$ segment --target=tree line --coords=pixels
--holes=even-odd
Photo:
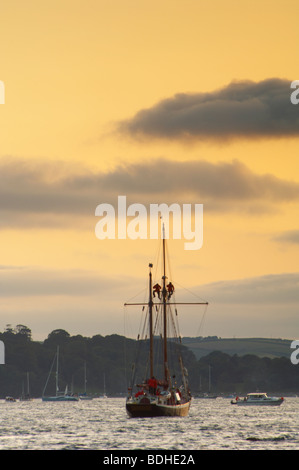
[[[103,337],[100,333],[88,338],[81,335],[71,336],[67,331],[60,329],[53,330],[44,341],[33,341],[30,328],[24,325],[18,325],[14,328],[8,325],[4,332],[0,333],[0,340],[5,344],[5,364],[0,366],[0,398],[7,396],[19,397],[22,393],[27,392],[27,378],[29,378],[30,396],[41,398],[58,345],[59,347],[59,386],[62,391],[67,386],[76,393],[83,393],[85,385],[85,370],[87,393],[98,395],[104,392],[112,396],[124,396],[131,383],[132,365],[136,363],[136,353],[140,345],[138,341],[114,334]],[[188,372],[189,386],[194,395],[201,392],[226,393],[242,394],[258,390],[283,394],[288,393],[299,393],[299,366],[293,365],[289,359],[284,357],[271,359],[266,357],[262,358],[254,355],[237,356],[215,351],[197,360],[194,355],[186,346],[179,345]],[[144,343],[139,362],[145,363],[147,359],[148,343]],[[53,380],[49,380],[47,394],[55,393],[54,373]]]

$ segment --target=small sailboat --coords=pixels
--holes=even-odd
[[[209,364],[209,384],[208,393],[202,393],[197,396],[197,398],[206,399],[216,399],[217,397],[217,395],[211,393],[211,367]]]
[[[106,398],[104,399],[108,398],[106,392],[106,385],[105,374],[104,372],[103,380],[103,384],[104,388],[103,389],[103,393],[102,398]]]
[[[143,377],[140,382],[134,383],[136,379],[136,366],[132,367],[133,375],[131,385],[128,390],[128,396],[126,402],[126,410],[130,418],[144,417],[173,416],[188,416],[191,400],[191,395],[188,383],[188,373],[183,363],[180,344],[180,340],[177,336],[178,328],[176,324],[177,311],[175,307],[175,318],[172,311],[174,306],[191,304],[195,305],[203,304],[207,306],[208,302],[178,303],[172,300],[174,289],[170,281],[167,285],[165,231],[163,223],[162,287],[158,283],[153,286],[152,271],[153,264],[149,263],[149,298],[148,303],[128,303],[124,305],[142,305],[144,310],[147,306],[144,331],[149,339],[149,362],[149,370],[145,371]],[[160,338],[162,339],[162,364],[154,364],[154,345],[157,341],[158,333],[157,328],[159,324],[161,328]],[[175,364],[170,361],[170,351],[175,352],[179,355]],[[174,336],[170,338],[168,332],[170,326],[175,326]],[[180,384],[177,377],[177,371],[179,371]],[[146,346],[148,341],[141,338]],[[157,351],[156,357],[161,353]]]
[[[21,401],[31,401],[32,399],[30,395],[29,378],[29,372],[27,372],[27,392],[25,395],[24,388],[24,382],[22,385],[22,393],[20,398],[18,399]]]
[[[83,393],[79,395],[80,400],[91,400],[94,398],[89,395],[87,395],[87,377],[86,366],[86,362],[85,360],[84,367],[84,393]]]
[[[65,401],[78,401],[79,397],[75,395],[71,394],[68,393],[68,389],[67,385],[66,388],[64,392],[60,392],[59,389],[58,377],[59,357],[59,347],[57,347],[57,351],[54,357],[54,359],[47,379],[43,392],[42,397],[42,401],[60,402]],[[45,396],[44,394],[47,387],[48,383],[55,361],[56,358],[56,395],[52,396]]]

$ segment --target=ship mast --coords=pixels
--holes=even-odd
[[[150,270],[149,273],[149,300],[148,304],[149,308],[149,325],[150,345],[150,374],[151,378],[154,375],[153,370],[153,308],[152,291],[153,293],[152,284],[152,274],[151,269],[153,266],[152,262],[149,265]]]
[[[163,315],[163,349],[164,371],[164,376],[165,384],[169,385],[168,363],[167,344],[167,307],[170,305],[208,305],[208,302],[170,302],[168,298],[167,292],[166,281],[166,254],[165,231],[165,227],[163,222],[162,234],[163,242],[163,260],[162,293]],[[154,374],[153,357],[153,341],[154,337],[153,328],[153,305],[154,307],[153,297],[152,274],[151,269],[153,266],[152,262],[149,265],[149,299],[147,303],[140,302],[134,303],[125,303],[124,306],[134,305],[137,306],[142,306],[147,305],[149,309],[149,326],[150,348],[150,374],[151,378]]]
[[[166,383],[168,383],[168,369],[167,364],[168,360],[167,355],[167,301],[166,278],[166,267],[165,244],[165,227],[163,222],[163,278],[162,276],[163,282],[163,287],[162,291],[163,301],[163,328],[164,348],[163,346],[164,354],[164,378]]]

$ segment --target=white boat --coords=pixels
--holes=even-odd
[[[42,401],[60,402],[65,401],[78,401],[79,397],[75,395],[70,394],[69,395],[67,385],[64,393],[59,391],[58,382],[58,376],[59,354],[59,347],[57,347],[57,351],[54,358],[48,377],[47,381],[44,388],[42,396]],[[44,393],[46,389],[52,370],[55,360],[56,358],[56,395],[52,396],[45,396]]]
[[[266,393],[261,393],[257,392],[255,393],[251,393],[247,394],[247,396],[243,398],[239,398],[238,395],[235,400],[231,400],[231,404],[234,404],[244,406],[249,406],[254,405],[263,406],[261,405],[268,406],[278,406],[282,404],[285,398],[281,397],[268,397]]]

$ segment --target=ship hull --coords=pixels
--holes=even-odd
[[[235,401],[231,401],[231,404],[239,406],[280,406],[283,402],[283,400],[279,399],[280,400],[272,401],[255,402]]]
[[[283,397],[279,398],[275,397],[268,397],[266,393],[250,393],[243,399],[238,398],[240,397],[236,397],[236,399],[231,401],[231,405],[232,404],[240,406],[279,406],[283,403],[284,399]]]
[[[152,403],[126,403],[126,410],[129,417],[134,418],[143,417],[178,416],[183,417],[188,415],[191,401],[183,404],[169,405],[160,404]]]
[[[59,402],[72,401],[76,401],[80,400],[76,397],[68,396],[55,396],[51,397],[42,397],[42,401],[53,402]]]

